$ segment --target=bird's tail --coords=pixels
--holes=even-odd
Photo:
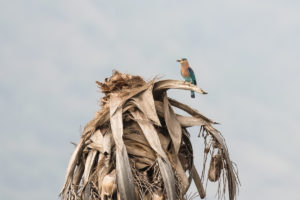
[[[195,98],[195,94],[194,91],[191,91],[191,98]]]

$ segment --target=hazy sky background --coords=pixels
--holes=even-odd
[[[199,86],[208,92],[207,96],[196,95],[196,99],[191,99],[188,91],[170,91],[169,95],[191,105],[209,117],[221,123],[217,127],[223,134],[226,139],[232,159],[237,163],[242,184],[238,200],[265,200],[300,199],[300,158],[299,154],[300,128],[300,82],[299,78],[300,30],[300,1],[292,0],[243,0],[209,1],[200,0],[180,1],[160,0],[140,1],[52,0],[31,1],[27,0],[0,0],[0,119],[0,200],[28,199],[33,200],[49,200],[58,199],[58,194],[63,182],[68,161],[73,149],[69,141],[78,142],[80,135],[80,131],[99,109],[98,102],[101,95],[95,84],[95,80],[102,81],[110,75],[113,69],[128,73],[141,75],[148,80],[157,75],[172,79],[181,79],[177,58],[187,57],[196,74]],[[201,166],[199,159],[202,155],[202,150],[195,144],[203,144],[202,140],[194,136],[198,134],[198,129],[191,129],[196,158],[196,165]],[[214,199],[215,191],[209,190],[208,200]]]

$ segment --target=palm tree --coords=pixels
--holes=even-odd
[[[134,76],[114,71],[113,75],[103,83],[97,82],[105,96],[101,100],[101,110],[96,115],[85,127],[81,137],[70,159],[67,169],[65,182],[60,195],[63,200],[97,200],[115,199],[134,200],[167,199],[171,200],[180,199],[187,199],[194,195],[186,195],[193,179],[201,198],[205,198],[205,190],[202,183],[210,181],[219,183],[219,198],[223,197],[227,188],[230,200],[235,200],[239,182],[236,170],[229,156],[228,150],[223,136],[212,126],[217,123],[206,117],[194,109],[167,96],[167,89],[177,89],[192,90],[202,94],[206,94],[203,90],[192,84],[176,80],[153,80],[146,82],[139,76]],[[190,139],[190,134],[186,128],[199,125],[200,129],[199,136],[202,136],[205,144],[203,169],[200,177],[194,165],[193,158],[193,151]],[[173,106],[186,112],[190,116],[184,116],[174,113]],[[210,169],[205,169],[208,164]]]

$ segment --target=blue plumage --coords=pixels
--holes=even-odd
[[[191,69],[193,68],[188,67],[189,75],[192,81],[192,84],[197,85],[195,75],[193,70]]]

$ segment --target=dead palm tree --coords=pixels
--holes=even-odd
[[[165,80],[157,81],[156,78],[146,83],[140,76],[133,76],[115,71],[112,76],[103,83],[97,82],[105,96],[101,99],[102,108],[90,122],[85,127],[80,140],[75,149],[70,159],[66,174],[66,179],[61,194],[62,200],[85,200],[89,199],[94,200],[119,199],[130,200],[167,199],[171,200],[188,198],[186,193],[193,179],[201,198],[205,198],[205,190],[202,184],[208,180],[219,183],[219,197],[223,197],[227,187],[230,200],[234,200],[236,196],[238,185],[237,173],[229,156],[228,150],[223,137],[213,126],[214,122],[189,106],[167,97],[167,89],[178,89],[191,90],[204,94],[203,90],[196,86],[185,82],[174,80]],[[201,179],[194,165],[193,158],[193,151],[190,139],[190,135],[186,128],[198,125],[205,144],[203,169]],[[183,110],[190,116],[179,115],[174,112],[173,106]],[[210,162],[208,171],[205,167],[207,160]]]

